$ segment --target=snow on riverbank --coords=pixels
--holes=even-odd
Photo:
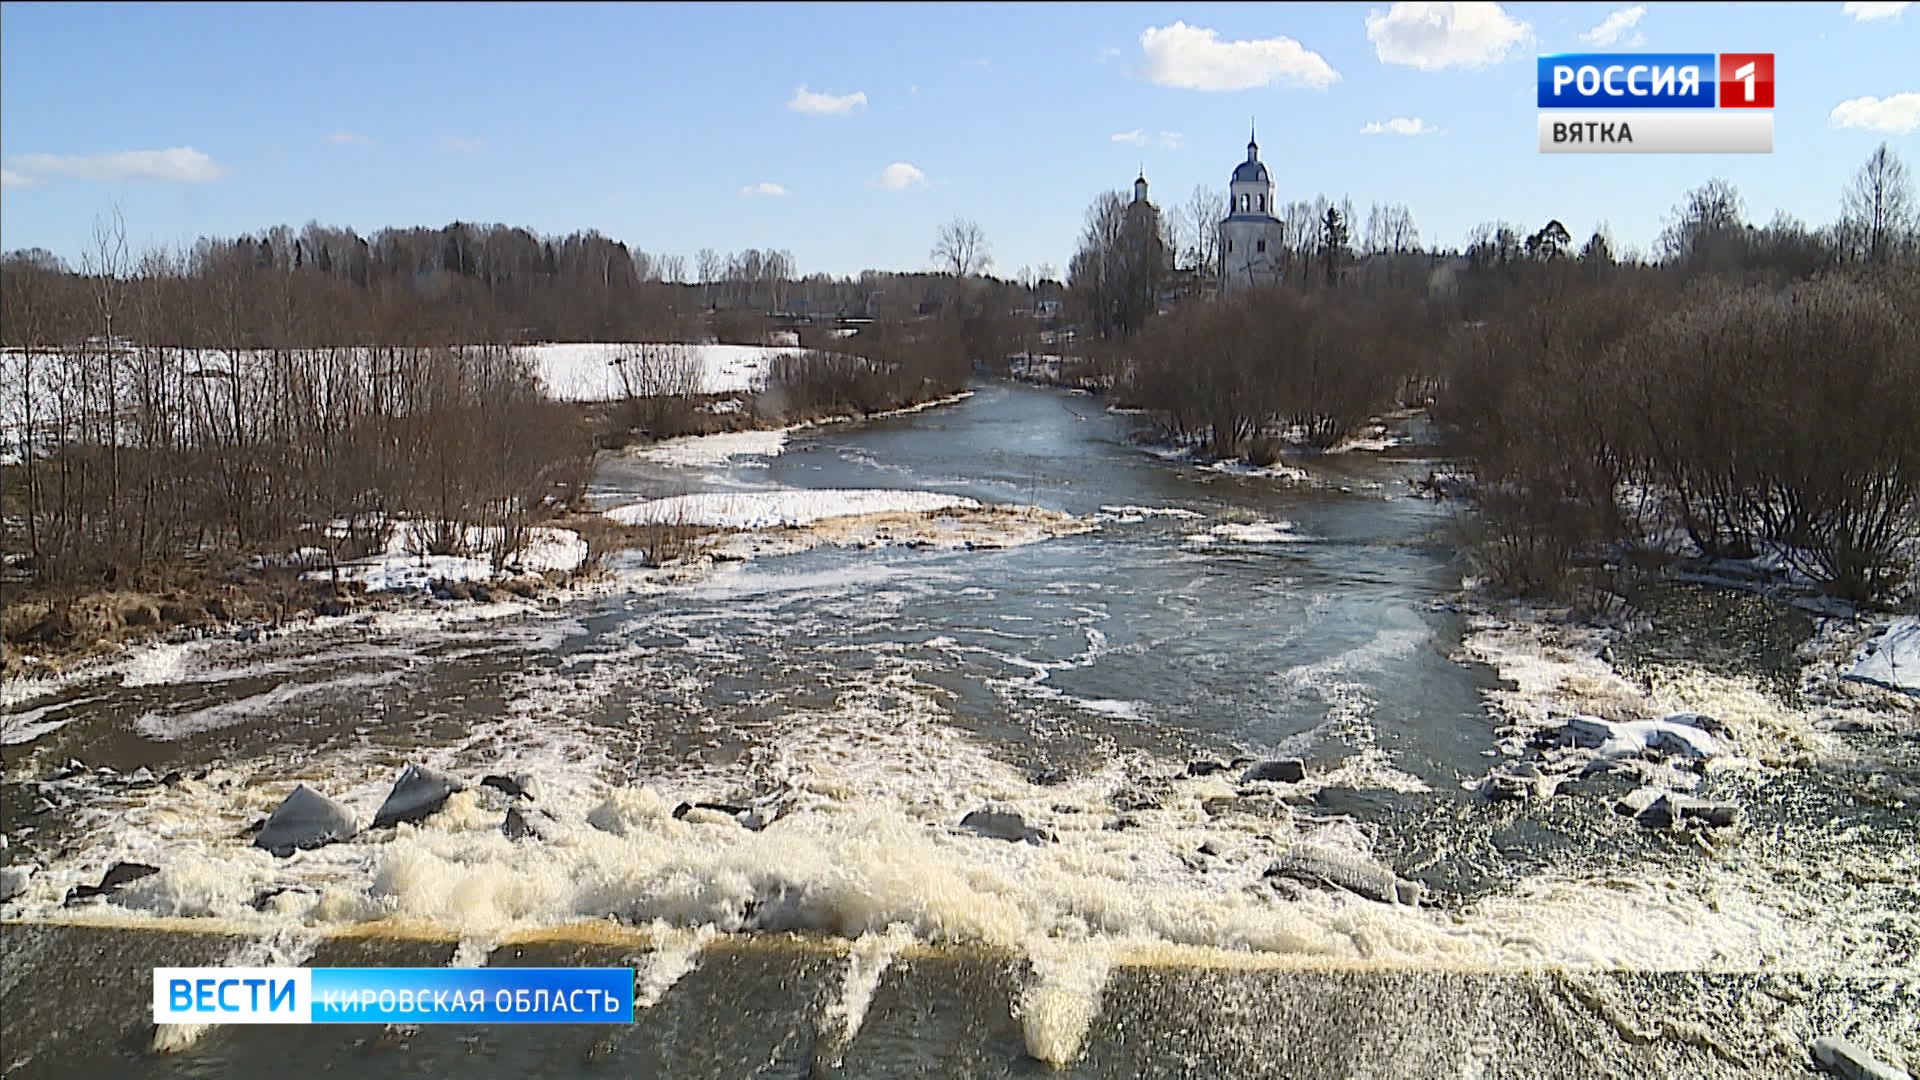
[[[605,516],[627,525],[661,524],[690,525],[736,529],[756,529],[807,525],[829,518],[885,513],[922,513],[954,508],[976,509],[981,505],[973,499],[939,493],[874,489],[817,489],[742,493],[712,493],[668,497],[612,508]]]
[[[717,394],[752,391],[764,386],[772,357],[795,350],[763,346],[608,343],[567,343],[528,346],[525,350],[533,359],[550,395],[564,401],[593,402],[617,400],[627,396],[629,382],[637,388],[646,386],[661,373],[629,370],[623,378],[623,364],[653,364],[662,368],[691,364],[698,368],[698,393]]]
[[[1907,616],[1896,620],[1879,636],[1869,643],[1865,652],[1846,672],[1845,678],[1853,681],[1869,683],[1920,696],[1920,616]]]
[[[784,430],[768,431],[745,431],[692,436],[670,439],[631,451],[632,456],[659,465],[681,468],[706,468],[724,466],[737,457],[774,457],[784,451],[789,434]]]
[[[499,528],[466,528],[461,547],[474,555],[420,554],[431,526],[401,524],[393,530],[384,553],[339,566],[340,581],[362,584],[370,593],[424,588],[433,582],[483,582],[514,573],[572,572],[585,563],[589,545],[578,533],[564,529],[537,526],[529,529],[526,545],[497,569],[486,554],[500,538]],[[332,572],[322,568],[302,575],[305,580],[332,580]]]
[[[1209,460],[1194,447],[1151,443],[1143,445],[1142,449],[1163,460],[1192,466],[1211,472],[1239,477],[1277,479],[1303,483],[1311,478],[1305,470],[1279,462],[1264,466],[1256,466],[1242,459]]]

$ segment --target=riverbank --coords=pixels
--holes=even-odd
[[[400,610],[418,593],[442,602],[491,602],[496,596],[548,603],[605,576],[601,568],[610,556],[636,550],[656,566],[702,558],[710,526],[663,521],[639,526],[621,523],[583,507],[552,514],[530,527],[536,533],[557,531],[580,547],[569,557],[526,568],[492,568],[482,543],[472,556],[428,555],[407,545],[404,527],[382,556],[340,562],[337,576],[322,552],[209,552],[173,568],[164,587],[150,589],[46,590],[20,579],[0,583],[1,639],[0,681],[58,678],[76,667],[111,666],[127,649],[148,643],[177,644],[216,634],[247,640],[294,632],[314,620]],[[606,453],[645,451],[664,446],[701,447],[727,443],[726,435],[746,432],[787,435],[834,425],[906,416],[964,401],[972,391],[961,391],[866,414],[828,413],[808,417],[768,416],[744,407],[693,410],[713,420],[696,434],[618,440],[601,448]],[[709,401],[740,403],[723,395]]]

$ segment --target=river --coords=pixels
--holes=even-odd
[[[1915,776],[1911,742],[1832,733],[1831,712],[1742,667],[1709,616],[1624,651],[1640,697],[1730,717],[1742,754],[1696,779],[1701,793],[1740,802],[1747,821],[1731,835],[1654,832],[1609,809],[1631,783],[1604,777],[1546,801],[1488,803],[1473,788],[1501,758],[1519,755],[1513,709],[1620,707],[1624,678],[1529,627],[1462,615],[1452,507],[1407,496],[1418,449],[1307,457],[1305,480],[1227,474],[1145,451],[1095,397],[986,382],[961,403],[908,416],[793,433],[782,450],[688,467],[622,454],[600,465],[592,497],[607,505],[678,493],[796,488],[903,488],[1066,511],[1096,530],[1005,549],[819,546],[667,579],[614,559],[609,586],[554,602],[416,606],[256,643],[216,639],[151,649],[106,677],[14,691],[9,708],[45,733],[6,752],[7,860],[45,866],[7,915],[0,972],[8,1076],[221,1076],[363,1068],[377,1075],[874,1076],[1708,1076],[1799,1075],[1812,1036],[1842,1030],[1886,1052],[1920,1056],[1916,826],[1873,776]],[[147,969],[158,964],[633,964],[644,1003],[632,1028],[246,1028],[154,1032]],[[370,816],[405,763],[536,777],[539,838],[507,840],[491,792],[465,791],[434,818],[280,860],[248,847],[244,831],[301,780]],[[1382,864],[1426,893],[1418,907],[1273,882],[1266,869],[1300,847]],[[162,868],[109,900],[62,907],[64,892],[126,859]],[[1300,758],[1304,782],[1261,786],[1190,764]],[[1035,842],[1005,842],[956,827],[970,810],[1017,811]],[[182,772],[174,784],[133,786],[93,771],[43,787],[69,757],[122,774]],[[760,830],[678,803],[755,805]],[[1811,631],[1788,619],[1782,650]]]

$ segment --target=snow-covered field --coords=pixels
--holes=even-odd
[[[689,362],[698,366],[698,392],[705,394],[748,392],[764,386],[772,357],[793,350],[767,346],[606,343],[569,343],[527,346],[525,350],[533,358],[549,393],[560,400],[583,402],[616,400],[627,396],[629,384],[640,390],[659,378],[660,372],[644,372],[631,366],[651,363],[673,369]]]
[[[693,525],[737,529],[756,529],[807,525],[830,518],[886,513],[925,513],[948,509],[976,509],[981,504],[968,498],[934,492],[874,489],[814,489],[737,493],[713,493],[673,496],[613,508],[605,512],[609,518],[628,525],[657,524]]]

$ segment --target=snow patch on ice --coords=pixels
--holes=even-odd
[[[694,436],[670,439],[632,452],[633,456],[659,465],[688,468],[725,466],[735,457],[773,457],[783,452],[788,438],[786,431],[746,431]]]
[[[1100,507],[1102,520],[1125,524],[1136,524],[1153,517],[1163,517],[1184,520],[1195,520],[1204,517],[1200,513],[1183,508],[1153,507],[1134,505],[1104,505]]]
[[[1285,520],[1269,521],[1264,520],[1248,523],[1227,523],[1215,526],[1204,533],[1189,534],[1185,541],[1188,547],[1207,547],[1219,542],[1259,544],[1296,543],[1307,539],[1295,531],[1293,523]]]
[[[801,526],[832,518],[884,513],[925,513],[949,509],[977,509],[982,505],[970,498],[930,492],[877,489],[813,489],[741,493],[710,493],[667,497],[609,509],[606,516],[625,525],[678,524],[737,529],[761,529],[785,526]]]

